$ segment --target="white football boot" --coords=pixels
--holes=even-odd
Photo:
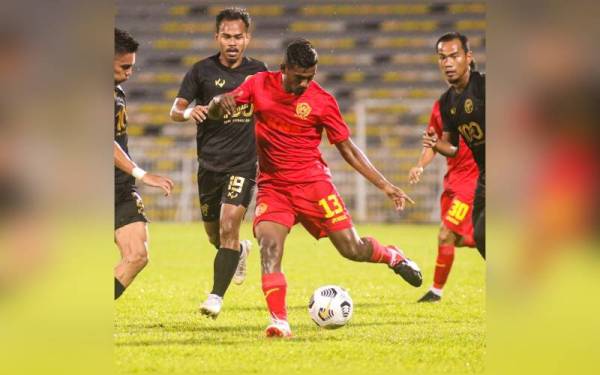
[[[223,298],[217,295],[213,294],[209,294],[207,298],[200,307],[200,312],[204,315],[213,319],[216,319],[220,312],[222,308],[223,302]]]
[[[288,322],[284,320],[281,320],[273,318],[271,324],[266,328],[265,333],[267,337],[271,337],[290,338],[292,335],[290,327]]]
[[[232,281],[237,285],[241,285],[245,280],[246,276],[247,262],[247,258],[249,254],[252,244],[250,240],[243,240],[239,242],[241,246],[241,251],[239,261],[234,275]]]

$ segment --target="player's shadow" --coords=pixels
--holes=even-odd
[[[142,340],[133,342],[119,343],[115,343],[115,346],[120,347],[137,347],[160,346],[170,346],[175,345],[186,346],[213,346],[217,345],[221,346],[225,345],[226,346],[242,345],[254,341],[254,339],[238,340],[222,340],[214,341],[209,338],[204,337],[204,338],[177,339],[147,340]]]
[[[139,331],[151,330],[167,332],[180,332],[184,331],[191,332],[234,332],[238,331],[242,333],[249,330],[255,330],[259,331],[263,328],[262,325],[257,324],[253,325],[244,325],[226,326],[222,325],[214,326],[210,326],[202,325],[202,323],[198,324],[194,322],[193,322],[179,324],[167,323],[141,324],[131,324],[121,325],[117,327],[117,331],[122,331],[141,330]]]
[[[267,312],[267,308],[263,305],[259,305],[261,306],[238,306],[228,307],[226,308],[230,311],[253,312],[255,311],[258,312]],[[299,305],[287,306],[287,310],[289,311],[306,310],[308,309],[308,303],[305,305]]]

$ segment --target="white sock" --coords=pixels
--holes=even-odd
[[[431,291],[438,296],[440,296],[441,297],[443,292],[442,289],[439,289],[432,286],[430,289],[430,291]]]

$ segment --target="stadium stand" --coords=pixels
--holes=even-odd
[[[429,118],[431,106],[445,88],[437,68],[433,45],[438,36],[446,32],[458,30],[469,36],[479,69],[485,71],[485,3],[464,1],[424,2],[372,1],[368,5],[341,1],[313,1],[285,2],[253,0],[234,4],[248,8],[254,21],[253,38],[247,54],[267,63],[271,70],[278,69],[284,46],[295,37],[302,36],[312,41],[321,56],[316,80],[336,96],[345,119],[351,127],[355,141],[362,145],[375,165],[416,199],[417,204],[400,215],[393,211],[391,204],[378,191],[361,180],[324,139],[322,149],[325,159],[331,167],[335,183],[357,221],[398,222],[437,222],[439,214],[438,199],[441,189],[441,180],[445,167],[443,158],[437,158],[416,188],[408,185],[406,174],[417,158],[421,148],[420,135]],[[168,114],[183,75],[195,61],[215,53],[214,34],[214,16],[223,8],[233,4],[199,1],[117,0],[116,25],[129,31],[141,42],[135,75],[125,86],[129,101],[131,148],[134,159],[144,168],[172,176],[177,184],[172,200],[159,199],[160,193],[143,189],[145,202],[153,220],[200,220],[196,183],[195,126],[171,122]]]

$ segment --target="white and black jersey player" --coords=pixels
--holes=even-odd
[[[216,17],[216,27],[215,40],[219,50],[217,54],[208,57],[194,64],[184,77],[170,112],[171,119],[180,122],[191,120],[197,125],[198,185],[201,211],[205,229],[211,243],[218,250],[214,262],[213,289],[200,309],[203,314],[215,318],[220,312],[224,295],[232,279],[237,284],[241,284],[245,278],[246,260],[251,244],[248,240],[239,241],[240,226],[252,197],[255,186],[257,162],[252,104],[239,106],[234,114],[223,119],[208,119],[207,106],[213,97],[233,90],[255,73],[268,70],[264,63],[244,56],[244,52],[250,41],[250,17],[246,10],[238,8],[229,8],[221,11]]]
[[[479,171],[479,175],[474,199],[472,216],[473,220],[474,237],[478,251],[485,259],[485,145],[486,141],[485,128],[485,75],[474,70],[474,61],[467,37],[458,33],[448,33],[439,38],[436,44],[439,67],[450,87],[440,98],[440,109],[443,125],[442,139],[438,139],[435,134],[430,133],[423,136],[423,146],[429,147],[445,156],[454,157],[457,153],[460,135],[472,152]]]

